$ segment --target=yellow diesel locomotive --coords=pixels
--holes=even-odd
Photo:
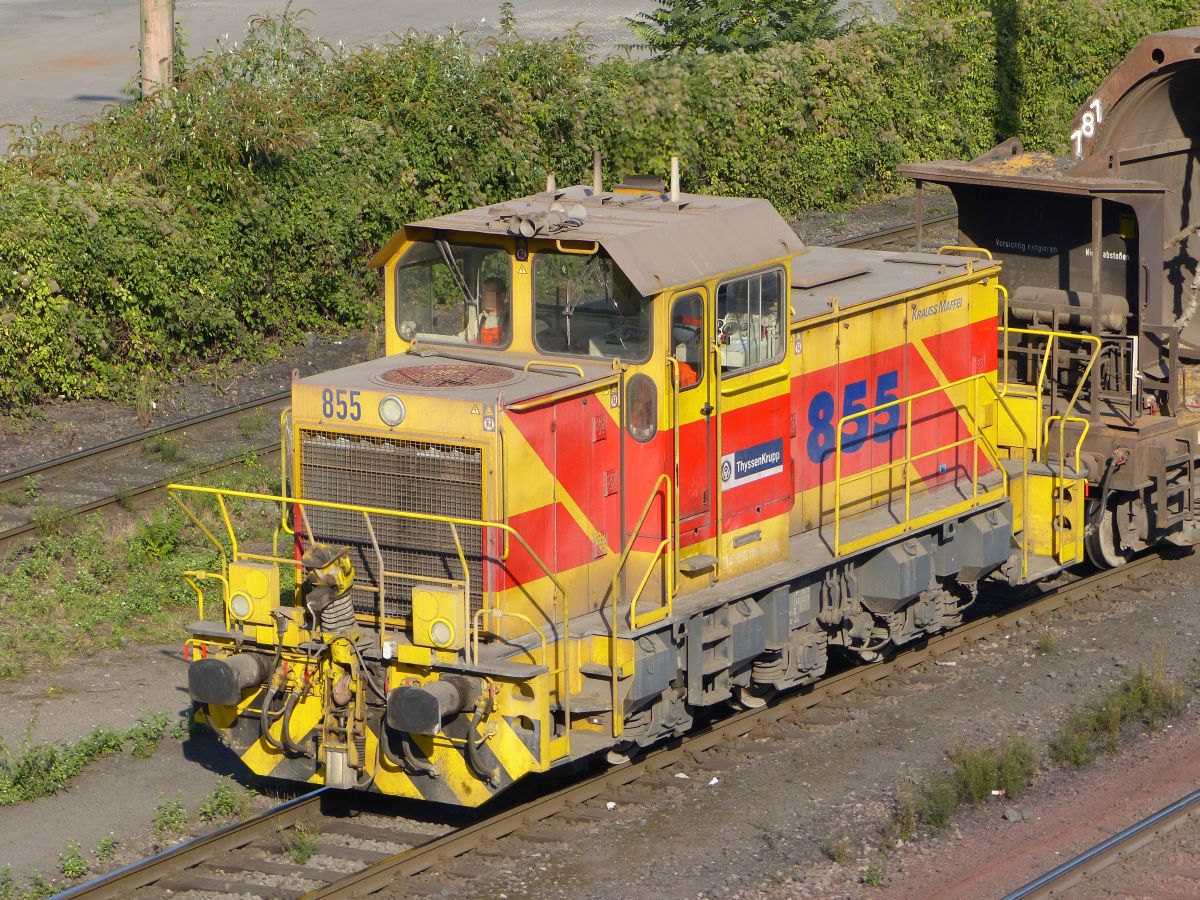
[[[256,774],[476,807],[524,776],[604,753],[615,761],[689,728],[713,704],[759,705],[772,693],[819,679],[833,651],[865,660],[957,624],[984,579],[1027,584],[1092,557],[1111,566],[1149,542],[1192,542],[1195,429],[1177,400],[1171,324],[1135,299],[1123,307],[1105,296],[1146,279],[1110,286],[1101,268],[1089,295],[1074,282],[1007,295],[996,258],[1006,247],[977,233],[1014,175],[1003,159],[988,174],[943,164],[913,174],[958,185],[965,246],[923,254],[806,247],[767,201],[680,193],[676,179],[632,178],[610,190],[583,184],[408,224],[374,258],[383,273],[387,342],[383,358],[295,381],[283,429],[283,488],[275,495],[176,485],[170,491],[222,551],[220,571],[187,573],[198,594],[218,584],[222,604],[191,627],[189,689],[202,717]],[[1125,214],[1106,194],[1083,207],[1098,231],[1073,227],[1070,265],[1049,267],[1074,279],[1089,246],[1094,274]],[[264,545],[245,537],[245,517],[271,515],[276,537]],[[1047,191],[1086,188],[1062,180]]]

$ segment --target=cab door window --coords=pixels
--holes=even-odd
[[[678,362],[679,387],[681,391],[696,387],[704,377],[705,354],[704,349],[703,298],[698,294],[690,294],[674,299],[671,315],[671,327],[672,355]]]

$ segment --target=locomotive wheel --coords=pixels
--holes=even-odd
[[[1135,551],[1128,546],[1127,540],[1123,539],[1122,518],[1130,516],[1126,509],[1129,504],[1118,505],[1112,497],[1099,517],[1094,519],[1094,526],[1088,530],[1085,539],[1085,552],[1090,562],[1098,568],[1115,568],[1128,562],[1133,556]],[[1089,517],[1095,517],[1097,501],[1089,506]]]

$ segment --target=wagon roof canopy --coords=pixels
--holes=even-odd
[[[527,232],[536,228],[531,238],[598,243],[644,297],[656,294],[668,288],[695,283],[715,275],[802,253],[804,245],[768,200],[680,194],[677,202],[657,190],[593,194],[591,187],[577,186],[541,193],[489,207],[482,207],[413,222],[400,231],[372,260],[373,267],[385,264],[395,253],[410,228],[494,235],[520,235],[523,221]]]

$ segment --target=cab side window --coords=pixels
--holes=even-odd
[[[783,354],[783,333],[786,325],[781,316],[783,272],[780,268],[724,281],[717,290],[717,338],[722,375],[727,376],[778,361]]]
[[[700,294],[689,294],[675,299],[672,306],[671,325],[672,356],[678,361],[679,390],[686,390],[698,384],[704,375],[704,314],[703,299]]]

